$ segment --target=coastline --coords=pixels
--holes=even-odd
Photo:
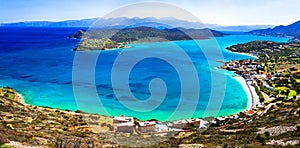
[[[237,52],[229,50],[230,49],[225,48],[225,50],[232,53],[236,53],[242,55],[246,55],[256,59],[259,59],[256,55],[248,53],[241,52]],[[230,59],[230,61],[231,61],[231,60]]]
[[[246,109],[247,110],[249,110],[255,107],[259,104],[259,98],[257,92],[256,92],[254,87],[249,84],[243,77],[239,75],[236,75],[232,77],[237,80],[242,86],[242,88],[246,91],[248,99],[248,103]]]
[[[16,91],[15,92],[16,94],[15,99],[16,101],[24,105],[30,105],[26,103],[24,99],[24,96],[19,93]]]
[[[259,104],[259,101],[258,96],[256,92],[254,87],[247,83],[247,81],[241,76],[234,73],[233,73],[232,77],[235,79],[240,83],[247,95],[247,100],[248,100],[246,108],[245,108],[241,110],[231,114],[225,115],[226,116],[236,115],[242,112],[250,110],[255,107],[257,106],[255,105]],[[17,101],[25,105],[31,105],[33,104],[28,104],[25,102],[25,98],[20,93],[16,92],[18,97]],[[254,55],[246,53],[243,53],[231,51],[225,48],[225,50],[229,51],[229,52],[241,54],[247,55],[254,58],[259,58]],[[115,48],[111,50],[118,50],[122,48],[120,48]],[[66,111],[67,110],[56,108],[57,109],[62,111]],[[216,61],[224,64],[225,61]],[[205,119],[205,117],[197,117],[200,119]],[[109,50],[101,50],[107,52],[107,51],[111,51]],[[129,46],[129,48],[132,48],[134,46]],[[223,117],[221,116],[216,116],[216,118],[219,117]],[[223,70],[230,71],[230,70],[223,69]],[[172,122],[170,121],[165,121],[168,122]],[[233,75],[237,75],[235,76],[233,76]],[[74,112],[76,111],[71,111]],[[89,114],[91,113],[86,113]],[[141,44],[143,44],[142,42]],[[230,61],[232,61],[231,59]],[[49,108],[51,108],[50,106]],[[110,117],[112,117],[111,115]],[[141,121],[143,121],[142,119]]]

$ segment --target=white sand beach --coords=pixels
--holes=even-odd
[[[252,85],[251,87],[251,82],[246,82],[246,81],[243,77],[236,75],[238,76],[234,76],[234,78],[238,81],[239,81],[243,88],[246,92],[247,93],[248,101],[247,110],[248,110],[254,107],[258,104],[259,104],[259,98],[256,92],[254,87]]]

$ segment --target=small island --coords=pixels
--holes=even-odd
[[[128,44],[133,43],[156,42],[168,41],[187,40],[199,40],[208,39],[212,37],[222,37],[226,34],[220,32],[205,28],[206,29],[190,29],[180,28],[164,29],[162,30],[154,28],[149,27],[145,27],[140,27],[119,29],[91,29],[87,31],[85,30],[81,30],[70,36],[70,38],[81,39],[81,42],[73,49],[74,51],[97,50],[106,50],[118,48],[129,48]]]

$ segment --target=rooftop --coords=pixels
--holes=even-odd
[[[139,122],[139,126],[152,126],[157,124],[154,122],[147,121],[145,122]]]

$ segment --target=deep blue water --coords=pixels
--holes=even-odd
[[[241,35],[234,35],[208,40],[134,44],[129,49],[98,52],[75,52],[71,50],[79,43],[79,40],[69,39],[68,36],[76,32],[79,28],[8,28],[0,27],[0,85],[12,87],[24,95],[26,103],[63,109],[78,110],[112,116],[124,114],[142,119],[148,119],[155,118],[161,120],[170,120],[194,117],[217,116],[232,114],[248,108],[248,96],[239,82],[232,77],[232,73],[215,68],[222,65],[215,60],[224,60],[254,58],[246,55],[233,53],[223,49],[228,46],[255,40],[269,40],[281,42],[285,42],[289,39],[281,38]],[[150,91],[154,92],[153,101],[146,102],[151,95]],[[133,67],[128,71],[128,67],[134,62]],[[199,97],[195,98],[196,94],[199,90]],[[199,88],[193,84],[199,84]]]

